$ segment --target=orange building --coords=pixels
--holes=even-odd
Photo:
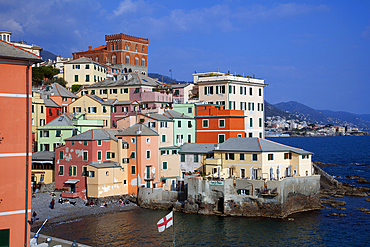
[[[222,143],[231,137],[246,137],[245,125],[246,121],[245,120],[246,117],[243,110],[225,110],[224,106],[216,105],[196,105],[195,109],[196,129],[196,143]]]
[[[92,59],[96,62],[102,63],[110,66],[114,68],[122,69],[125,73],[136,72],[144,74],[148,74],[148,51],[149,39],[142,38],[128,35],[121,33],[120,34],[106,35],[105,36],[106,45],[104,45],[94,48],[91,46],[89,46],[87,51],[78,52],[72,53],[74,59],[82,57],[87,57]]]
[[[5,41],[0,40],[0,107],[0,189],[0,246],[29,246],[30,227],[27,222],[31,217],[31,202],[30,198],[31,178],[32,157],[31,152],[32,147],[31,114],[31,108],[32,64],[42,62],[40,57],[15,46]]]

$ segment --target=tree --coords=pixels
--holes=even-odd
[[[44,81],[44,85],[49,85],[55,83],[57,83],[64,87],[66,87],[67,83],[63,78],[56,78],[52,79],[48,79],[45,83]]]
[[[51,66],[43,66],[39,67],[32,67],[32,77],[33,85],[42,85],[42,84],[45,79],[49,79],[50,80],[56,75],[61,72],[60,71],[60,70]]]
[[[71,86],[71,92],[74,93],[79,91],[82,85],[75,84]]]

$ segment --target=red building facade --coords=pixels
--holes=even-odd
[[[145,74],[149,73],[148,72],[148,51],[149,39],[142,38],[124,34],[120,33],[121,34],[105,35],[106,44],[95,48],[89,47],[88,51],[85,51],[72,53],[74,59],[81,57],[87,57],[92,59],[97,62],[112,66],[113,67],[122,69],[125,73],[132,72],[137,72]]]
[[[225,141],[231,137],[245,137],[245,119],[246,117],[243,110],[225,110],[224,106],[210,105],[197,105],[195,110],[196,128],[196,143],[221,143]]]

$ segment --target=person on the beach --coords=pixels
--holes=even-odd
[[[37,214],[36,211],[33,211],[33,214],[31,219],[32,223],[36,222],[37,219],[36,218]]]
[[[123,202],[121,198],[119,201],[119,205],[123,205]]]
[[[55,201],[55,200],[53,197],[52,200],[50,203],[50,208],[53,209],[54,209]]]

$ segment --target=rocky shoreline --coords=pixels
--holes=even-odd
[[[343,183],[339,182],[318,167],[318,165],[337,165],[335,164],[316,162],[314,162],[315,173],[316,172],[322,176],[320,180],[320,196],[322,207],[322,209],[326,209],[328,205],[329,206],[341,210],[346,210],[345,206],[346,204],[344,197],[368,197],[364,199],[364,205],[370,207],[367,202],[370,202],[370,188],[357,187],[347,183]],[[357,179],[357,183],[370,183],[370,182],[366,180],[365,181],[363,177],[347,175],[346,178],[351,179]],[[341,213],[333,213],[326,216],[339,216],[344,217],[348,215]],[[370,209],[366,208],[359,208],[357,209],[365,213],[370,214]],[[333,200],[338,198],[343,198],[343,200]]]

